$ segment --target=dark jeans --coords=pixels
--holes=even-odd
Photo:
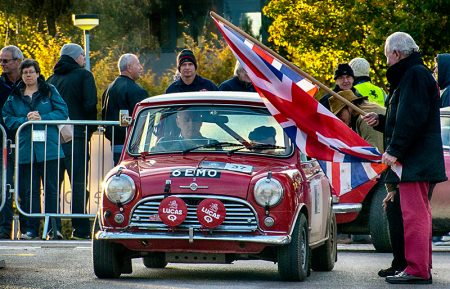
[[[8,191],[10,186],[6,186],[6,198],[4,206],[0,214],[0,233],[3,235],[11,235],[13,216],[13,208],[12,204],[14,199],[12,194]],[[11,186],[12,189],[14,186],[13,180],[14,172],[14,168],[15,154],[13,149],[12,151],[7,157],[6,184]],[[0,153],[0,164],[2,164],[3,162],[3,155],[4,154]],[[3,167],[0,165],[0,172],[1,176],[3,176]]]
[[[123,149],[123,145],[114,145],[112,148],[113,152],[113,156],[114,166],[116,166],[119,162],[121,154]]]
[[[88,174],[89,152],[88,143],[85,143],[85,137],[75,137],[72,142],[62,144],[62,146],[65,156],[61,163],[62,167],[60,174],[60,183],[62,183],[64,176],[64,172],[67,170],[72,189],[72,213],[86,214],[86,206],[89,200],[90,193],[87,189]],[[81,237],[90,234],[90,222],[88,218],[72,218],[73,235]]]
[[[40,198],[41,181],[44,186],[45,213],[59,213],[59,204],[57,201],[58,196],[57,195],[59,182],[57,173],[58,169],[58,160],[51,160],[44,162],[36,162],[32,164],[32,172],[31,169],[31,164],[19,164],[19,194],[21,201],[20,205],[22,210],[27,213],[41,213]],[[39,234],[40,218],[23,216],[24,221],[22,233],[29,232],[36,236]],[[59,231],[61,228],[61,223],[59,218],[56,218],[56,226]]]
[[[407,265],[405,257],[404,232],[403,224],[403,220],[400,203],[400,195],[398,189],[394,197],[394,201],[387,203],[386,211],[387,219],[389,224],[389,228],[390,238],[393,254],[393,259],[391,267],[396,269],[401,270],[405,269]]]

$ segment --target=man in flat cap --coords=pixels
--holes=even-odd
[[[188,49],[184,49],[178,54],[177,59],[177,69],[180,75],[180,78],[174,82],[167,88],[166,93],[186,92],[201,91],[217,91],[218,87],[211,81],[197,74],[197,61],[192,51]]]
[[[383,143],[383,134],[375,130],[359,117],[359,114],[349,106],[348,106],[334,96],[331,96],[329,100],[330,111],[334,114],[370,144],[378,149],[382,153],[384,152]],[[385,108],[373,103],[367,101],[367,97],[358,97],[350,90],[345,90],[338,92],[338,94],[354,104],[361,109],[367,112],[374,112],[385,115]]]
[[[54,74],[48,79],[48,83],[53,84],[57,89],[68,106],[69,112],[69,118],[72,120],[97,120],[97,91],[95,81],[92,73],[85,69],[86,60],[84,51],[80,45],[73,43],[63,45],[60,51],[60,57],[53,70]],[[65,157],[62,165],[64,170],[60,174],[62,183],[64,176],[64,171],[67,170],[69,178],[72,182],[72,213],[86,214],[86,206],[89,199],[89,192],[87,189],[88,171],[89,151],[89,141],[93,131],[92,129],[86,131],[84,126],[74,126],[73,140],[62,144]],[[85,218],[72,218],[72,225],[73,229],[72,236],[73,239],[90,239],[91,232],[89,219]]]

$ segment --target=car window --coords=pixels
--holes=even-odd
[[[273,156],[286,156],[292,153],[292,144],[282,128],[265,108],[255,107],[221,106],[175,106],[142,109],[137,116],[133,127],[132,136],[128,148],[130,154],[154,153],[197,152],[211,151],[219,153],[242,153],[261,154]]]
[[[441,134],[443,146],[446,148],[450,148],[450,115],[441,115]]]

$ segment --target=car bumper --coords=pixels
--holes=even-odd
[[[340,214],[351,213],[360,212],[362,208],[362,204],[360,203],[337,203],[333,204],[333,212],[336,214]]]
[[[114,232],[98,231],[95,236],[96,239],[101,240],[189,240],[190,242],[202,240],[213,241],[247,242],[277,245],[282,245],[289,244],[291,240],[291,237],[287,235],[275,236],[263,236],[225,235],[217,234],[211,235],[195,234],[191,233],[184,235],[176,235],[168,233],[158,232],[146,233],[144,232],[132,233]]]

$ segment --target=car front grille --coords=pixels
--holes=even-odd
[[[203,200],[207,198],[212,198],[220,200],[224,205],[226,209],[226,216],[224,222],[218,227],[213,230],[215,231],[238,232],[252,232],[257,230],[258,226],[255,210],[247,202],[240,199],[235,198],[206,195],[174,195],[184,200],[187,206],[188,213],[186,218],[182,224],[177,227],[177,230],[188,230],[189,228],[198,229],[202,227],[197,218],[196,212],[198,204]],[[132,211],[130,222],[129,226],[141,229],[160,230],[168,230],[168,228],[158,217],[158,208],[163,196],[157,196],[144,199],[137,204]]]

